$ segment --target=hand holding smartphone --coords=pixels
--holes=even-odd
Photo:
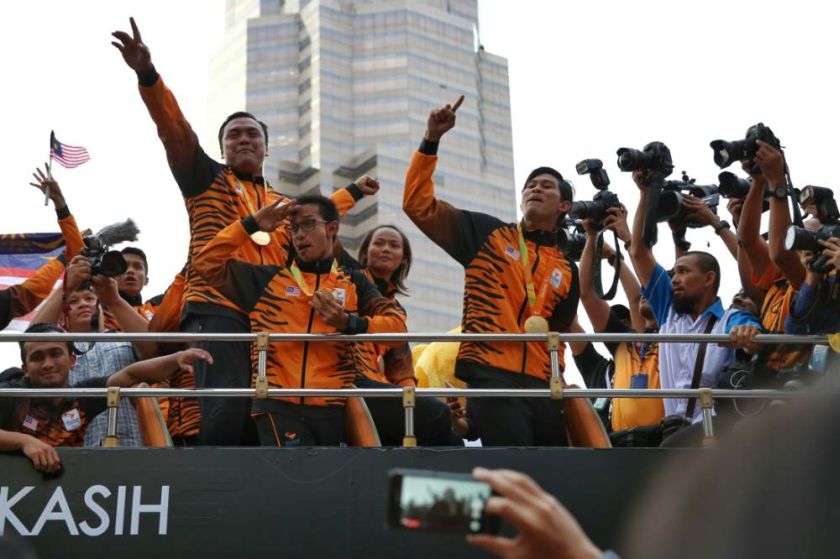
[[[500,518],[485,513],[485,503],[494,494],[490,485],[467,474],[421,470],[396,469],[389,472],[390,482],[388,513],[388,523],[391,528],[418,531],[476,534],[495,534],[499,532]]]

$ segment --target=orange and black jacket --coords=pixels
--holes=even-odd
[[[237,248],[250,241],[249,235],[257,230],[256,222],[250,217],[231,224],[218,234],[192,261],[192,267],[211,285],[233,301],[249,314],[251,331],[279,333],[339,333],[335,328],[325,323],[310,306],[311,298],[299,286],[288,267],[273,265],[256,265],[236,259]],[[269,386],[279,388],[345,388],[351,385],[357,372],[355,343],[339,342],[272,342],[267,355],[267,377]],[[340,265],[333,275],[330,260],[313,263],[297,263],[310,292],[329,290],[343,304],[350,317],[347,327],[341,333],[349,334],[368,333],[405,333],[405,317],[395,304],[380,295],[376,287],[360,272]],[[293,403],[323,406],[344,405],[343,398],[284,398]],[[259,399],[254,404],[254,412],[268,411],[270,405]],[[257,355],[252,352],[252,374],[256,371]]]
[[[359,374],[378,382],[399,385],[409,384],[416,385],[411,351],[408,343],[404,343],[394,347],[390,347],[372,343],[357,343],[357,365]],[[354,270],[360,270],[375,285],[382,296],[393,302],[406,320],[406,314],[405,310],[396,298],[398,291],[392,282],[373,276],[368,268],[362,268],[360,263],[346,252],[346,250],[340,249],[340,263]],[[383,361],[380,368],[380,357]]]
[[[177,274],[172,283],[162,296],[158,296],[149,301],[155,305],[154,314],[150,319],[149,332],[179,332],[179,318],[181,314],[184,302],[184,295],[188,265],[183,270]],[[200,407],[197,399],[176,397],[166,398],[158,398],[159,405],[166,419],[168,431],[172,437],[191,437],[198,434],[200,425]],[[163,388],[196,389],[194,373],[181,369],[157,385]],[[180,349],[180,347],[170,347],[174,344],[166,344],[163,353]]]
[[[51,292],[55,283],[64,273],[66,264],[74,257],[80,254],[83,247],[83,241],[74,218],[66,206],[57,212],[58,222],[64,238],[65,246],[64,255],[50,260],[38,269],[32,276],[21,283],[0,291],[0,329],[5,328],[14,318],[23,316],[35,309]]]
[[[520,259],[517,225],[485,214],[458,209],[436,197],[432,178],[437,162],[437,143],[424,141],[412,159],[407,172],[403,208],[417,227],[465,268],[465,291],[462,322],[463,333],[523,333],[525,320],[532,314],[526,293],[525,278]],[[556,232],[526,231],[524,235],[535,287],[538,297],[543,285],[547,285],[547,293],[537,314],[547,319],[552,331],[565,331],[575,316],[579,298],[578,269],[558,248]],[[501,343],[465,342],[460,345],[455,376],[468,382],[479,371],[493,370],[506,373],[525,374],[544,380],[550,379],[550,362],[546,344],[541,342],[507,342]],[[561,346],[560,363],[563,369],[563,350]]]
[[[138,75],[140,94],[157,128],[158,134],[164,146],[171,170],[185,200],[191,234],[189,255],[193,257],[228,224],[251,215],[250,205],[255,210],[286,197],[269,188],[262,177],[241,174],[209,157],[200,146],[196,135],[182,113],[175,98],[154,69]],[[211,287],[199,276],[191,271],[186,278],[184,314],[201,314],[224,315],[247,322],[240,308]],[[239,246],[234,256],[238,260],[254,264],[285,261],[292,243],[288,222],[271,234],[271,243],[263,247],[251,242]],[[363,196],[356,185],[352,184],[346,188],[335,191],[331,197],[342,216]]]

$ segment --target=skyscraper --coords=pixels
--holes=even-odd
[[[460,324],[463,272],[460,266],[414,227],[401,209],[405,170],[423,135],[428,112],[465,94],[466,100],[458,113],[458,125],[444,138],[435,179],[438,196],[459,207],[514,220],[516,215],[507,60],[485,51],[478,41],[478,0],[227,0],[224,46],[212,61],[209,97],[209,122],[221,122],[228,113],[245,108],[266,122],[270,131],[266,176],[273,187],[293,197],[319,189],[326,195],[365,173],[378,178],[382,188],[376,198],[363,200],[342,222],[340,233],[346,248],[354,254],[364,233],[377,224],[396,224],[409,236],[415,257],[408,281],[411,296],[400,298],[408,312],[411,331],[444,331]]]

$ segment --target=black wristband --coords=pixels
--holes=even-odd
[[[439,141],[434,141],[424,138],[422,141],[418,150],[421,153],[425,155],[437,155],[439,145]]]
[[[145,71],[141,72],[136,72],[138,79],[139,84],[144,87],[150,87],[154,85],[158,80],[159,76],[153,65],[150,70]]]
[[[246,232],[250,235],[254,234],[260,230],[254,216],[252,215],[242,219],[242,224]]]
[[[357,184],[352,183],[345,188],[350,193],[354,200],[354,201],[358,201],[364,197],[364,193],[360,189]]]
[[[68,218],[71,214],[68,206],[65,205],[63,208],[57,209],[55,211],[58,219],[60,220]]]
[[[721,220],[718,225],[714,227],[715,234],[716,233],[719,237],[721,234],[722,230],[727,229],[731,229],[731,225],[726,221],[725,220]]]

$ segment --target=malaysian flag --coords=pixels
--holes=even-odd
[[[61,233],[29,233],[25,234],[0,234],[0,289],[4,289],[14,285],[22,283],[51,259],[58,256],[64,252],[64,240]],[[15,319],[8,325],[7,330],[24,331],[28,326],[31,318],[35,310],[26,315]],[[61,282],[56,282],[54,289],[60,287]]]
[[[57,140],[53,131],[51,131],[50,146],[50,158],[56,161],[66,168],[74,168],[90,160],[90,156],[85,148],[63,144]]]

